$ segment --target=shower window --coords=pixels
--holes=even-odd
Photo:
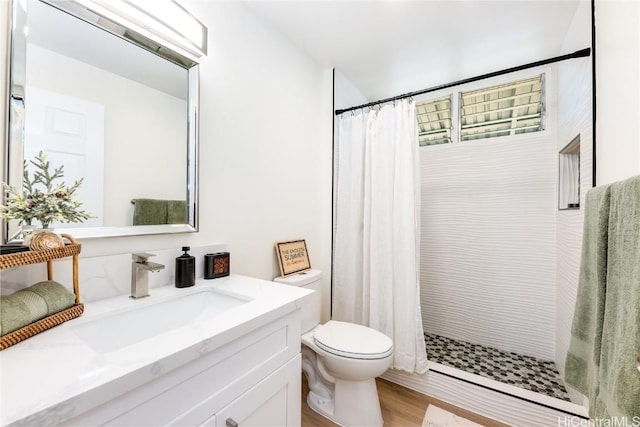
[[[451,96],[448,97],[416,103],[416,115],[418,127],[419,141],[419,146],[424,146],[451,143],[452,115],[452,107]]]
[[[421,147],[506,136],[544,131],[545,101],[545,82],[544,73],[532,77],[470,91],[455,91],[447,96],[429,100],[417,100],[416,105],[416,117],[418,128],[419,143]]]
[[[544,74],[536,77],[477,90],[460,93],[459,103],[460,117],[460,137],[461,141],[473,140],[535,132],[543,130],[544,94]]]

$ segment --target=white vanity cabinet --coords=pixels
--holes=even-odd
[[[131,390],[122,389],[120,396],[62,423],[71,426],[85,425],[142,426],[222,426],[226,427],[267,426],[300,426],[301,357],[300,352],[300,311],[296,310],[257,328],[252,327],[227,344],[215,349],[209,349],[206,339],[194,353],[198,355],[187,363],[168,372],[163,372],[163,361],[149,368],[154,375],[154,379]]]

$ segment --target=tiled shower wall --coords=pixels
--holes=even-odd
[[[421,304],[425,332],[545,359],[554,359],[555,299],[555,206],[555,138],[541,136],[524,141],[481,141],[446,147],[427,147],[421,150],[422,186],[421,257]]]

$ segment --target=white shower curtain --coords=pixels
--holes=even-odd
[[[409,372],[425,373],[427,369],[427,363],[420,308],[419,287],[419,228],[420,194],[418,144],[414,101],[402,100],[392,104],[384,105],[377,111],[352,115],[347,113],[340,116],[337,149],[337,165],[334,270],[333,318],[369,326],[386,334],[394,340],[394,358],[392,367]]]

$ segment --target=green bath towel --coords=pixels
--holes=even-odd
[[[182,200],[170,200],[148,199],[136,199],[135,203],[133,219],[133,225],[149,225],[172,224],[187,224],[187,208],[186,201]]]
[[[74,305],[75,301],[75,296],[62,285],[54,281],[44,281],[22,290],[16,292],[12,294],[0,297],[0,335],[4,335],[28,325],[49,315],[57,313]]]
[[[597,420],[610,419],[611,425],[626,418],[630,422],[640,418],[640,373],[636,367],[636,359],[640,351],[640,175],[624,181],[590,190],[586,196],[583,243],[578,292],[572,328],[572,336],[565,368],[565,381],[589,397],[589,416]]]
[[[75,303],[75,296],[62,285],[54,281],[42,281],[26,289],[40,296],[45,301],[47,308],[47,315],[51,315],[57,313],[70,307]]]
[[[42,319],[48,315],[48,309],[46,301],[39,295],[31,291],[31,288],[27,288],[8,296],[13,300],[20,301],[27,309],[29,313],[29,323]]]
[[[606,301],[602,333],[602,346],[600,363],[599,390],[592,416],[596,418],[621,417],[640,417],[640,373],[636,367],[636,359],[640,352],[640,175],[622,182],[611,184],[611,202],[608,238]]]
[[[28,307],[22,299],[15,297],[14,295],[0,296],[0,333],[2,335],[12,332],[25,326],[30,323],[31,315]]]
[[[167,224],[188,224],[187,215],[187,208],[186,201],[182,200],[167,200]]]
[[[145,199],[136,199],[135,202],[133,218],[133,225],[149,225],[166,224],[167,216],[167,200]]]
[[[567,355],[565,367],[565,381],[590,398],[594,397],[598,391],[598,379],[605,301],[607,265],[608,228],[610,204],[610,186],[607,185],[591,189],[586,194],[580,271],[575,310],[572,326],[570,347]]]

